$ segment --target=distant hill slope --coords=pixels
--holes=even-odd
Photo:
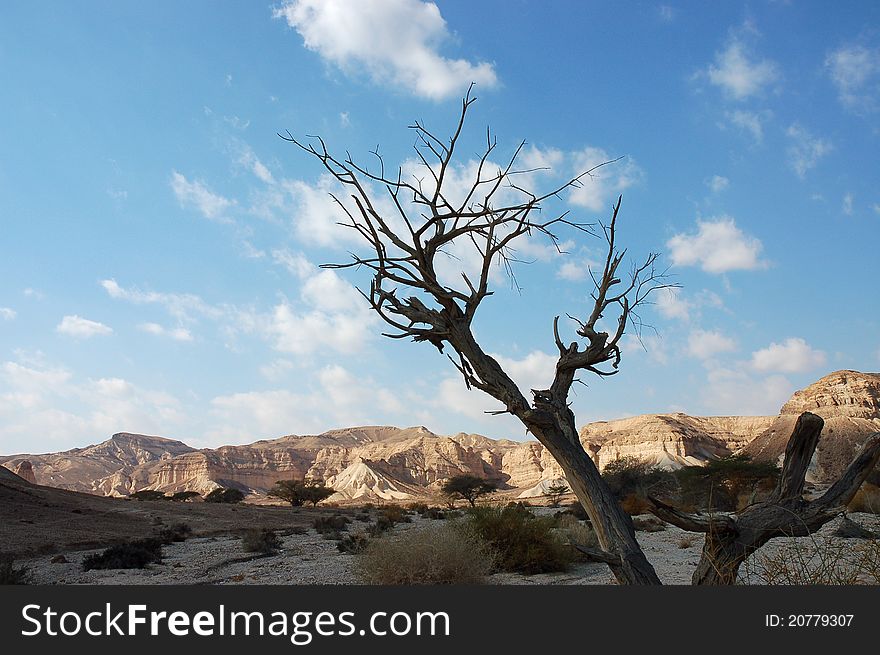
[[[233,486],[248,492],[263,493],[279,479],[311,477],[323,479],[339,492],[335,499],[403,499],[435,494],[444,479],[464,472],[493,480],[519,494],[538,495],[549,482],[563,477],[559,466],[540,443],[495,440],[476,434],[438,435],[423,427],[360,426],[329,431],[318,435],[293,435],[241,445],[197,450],[180,441],[122,432],[97,445],[52,454],[0,456],[0,464],[14,471],[29,472],[36,483],[101,495],[125,496],[139,489],[207,492],[219,486]],[[581,442],[601,468],[619,457],[637,457],[671,468],[700,463],[741,451],[759,459],[779,459],[798,414],[808,409],[827,418],[811,477],[818,482],[836,477],[868,434],[880,430],[880,375],[839,370],[794,394],[777,417],[697,417],[681,413],[646,415],[585,425],[580,431]]]

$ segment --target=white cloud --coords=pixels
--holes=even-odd
[[[688,338],[688,354],[698,359],[705,360],[709,359],[719,354],[736,350],[736,342],[731,338],[716,330],[712,331],[697,329],[691,332]]]
[[[284,359],[276,359],[259,367],[259,372],[263,377],[271,381],[276,381],[283,378],[289,371],[293,369],[294,365],[290,360]]]
[[[718,193],[728,188],[729,184],[729,179],[723,176],[718,175],[714,175],[708,182],[707,184],[713,193]]]
[[[826,363],[826,356],[824,352],[811,348],[803,338],[787,338],[781,343],[772,342],[767,348],[756,351],[752,354],[751,365],[754,370],[765,372],[797,373],[809,371],[822,366]]]
[[[305,278],[314,272],[315,267],[301,252],[292,252],[286,248],[274,249],[271,254],[273,261],[277,264],[282,266],[292,274],[301,279]]]
[[[690,319],[690,312],[692,308],[692,303],[686,300],[680,290],[675,288],[666,288],[660,290],[654,294],[653,300],[660,314],[666,318],[675,319],[686,321]]]
[[[759,257],[762,247],[760,240],[745,234],[737,227],[733,218],[726,216],[722,216],[706,221],[697,220],[697,234],[677,234],[666,242],[673,265],[684,266],[699,265],[704,271],[717,274],[735,270],[755,270],[766,265]]]
[[[170,338],[174,340],[187,342],[193,340],[193,336],[188,329],[182,327],[172,328],[167,328],[159,324],[151,322],[147,322],[139,325],[139,329],[152,335]]]
[[[224,313],[223,309],[209,305],[198,296],[193,294],[167,293],[144,291],[132,287],[128,288],[121,287],[114,279],[106,279],[99,282],[111,298],[122,300],[136,304],[157,304],[162,306],[174,317],[181,321],[188,322],[194,320],[197,315],[215,319],[220,318]]]
[[[757,378],[740,368],[711,368],[707,373],[707,379],[702,396],[703,403],[707,411],[719,415],[745,416],[750,415],[775,415],[796,389],[784,376],[778,375]]]
[[[725,118],[727,122],[750,135],[756,144],[762,144],[764,135],[764,124],[769,120],[772,115],[770,111],[761,111],[761,112],[742,110],[725,111]]]
[[[62,321],[56,326],[56,332],[77,338],[89,338],[95,336],[103,336],[112,334],[113,330],[108,326],[102,323],[83,318],[76,315],[68,315],[63,317]]]
[[[250,171],[260,180],[265,183],[270,185],[275,184],[275,180],[271,172],[268,168],[256,155],[250,147],[244,145],[239,156],[238,163]]]
[[[0,307],[0,319],[8,321],[15,319],[17,315],[16,311],[10,308],[6,307]]]
[[[593,211],[609,210],[614,198],[641,179],[642,171],[632,159],[627,159],[603,166],[582,180],[582,184],[570,191],[570,200],[573,204],[585,207]],[[582,150],[571,154],[576,175],[614,159],[605,150],[595,147],[587,147]]]
[[[716,54],[715,63],[709,66],[706,72],[711,83],[721,88],[725,94],[737,100],[742,100],[759,93],[767,86],[777,80],[779,76],[777,64],[767,59],[758,61],[751,58],[744,44],[733,38],[725,50]]]
[[[203,215],[207,218],[221,222],[229,222],[226,212],[234,205],[233,201],[212,192],[200,181],[190,181],[183,175],[173,170],[171,178],[171,187],[179,203],[183,206],[193,206]]]
[[[436,4],[417,0],[387,0],[380,2],[333,0],[290,0],[274,12],[275,18],[282,18],[303,37],[305,46],[349,74],[356,75],[365,71],[375,82],[389,83],[421,97],[437,100],[463,94],[472,81],[486,87],[494,87],[498,81],[493,65],[485,62],[473,63],[463,59],[447,59],[437,51],[441,43],[450,39],[450,32]]]
[[[800,124],[794,123],[785,131],[790,141],[790,145],[787,151],[789,163],[799,177],[804,178],[807,172],[816,166],[821,158],[827,155],[833,148],[832,143],[825,139],[815,137]]]
[[[844,214],[848,215],[852,215],[853,211],[853,206],[854,198],[852,193],[846,193],[843,198],[842,205],[842,210]]]
[[[878,93],[880,95],[880,49],[871,49],[859,44],[850,44],[842,47],[828,54],[825,60],[825,66],[838,91],[839,100],[847,107],[856,111],[870,111],[876,109]]]
[[[675,17],[676,10],[672,7],[668,5],[660,5],[657,9],[658,15],[661,21],[665,23],[672,23]]]

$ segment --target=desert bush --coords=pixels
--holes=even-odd
[[[234,488],[221,488],[215,489],[205,496],[204,500],[207,502],[216,503],[226,503],[233,504],[241,502],[245,498],[245,494],[239,490]]]
[[[532,574],[566,570],[574,558],[574,553],[554,529],[554,519],[550,517],[539,518],[526,508],[516,505],[509,505],[503,508],[491,507],[482,507],[470,509],[464,523],[478,536],[487,543],[496,554],[496,566],[500,570]]]
[[[473,508],[479,497],[496,491],[498,487],[498,483],[494,481],[488,480],[469,474],[462,474],[446,479],[441,486],[441,491],[448,499],[452,500],[460,498],[466,500]]]
[[[369,543],[368,537],[362,534],[349,534],[340,539],[336,544],[337,548],[340,552],[356,554],[364,551],[367,547]]]
[[[680,485],[682,501],[685,506],[718,511],[734,511],[760,500],[775,488],[779,474],[779,468],[772,462],[754,462],[746,455],[736,455],[708,462],[702,466],[685,466],[674,473]]]
[[[169,544],[173,542],[183,542],[192,535],[192,529],[188,524],[180,522],[168,527],[164,528],[158,532],[157,537],[163,544]]]
[[[555,514],[569,514],[580,520],[588,521],[589,518],[583,506],[579,502],[575,502],[568,505],[565,509],[558,512]]]
[[[552,507],[558,507],[562,497],[571,491],[567,483],[563,482],[556,482],[558,483],[551,484],[543,495],[547,498]]]
[[[411,522],[411,518],[407,514],[405,509],[396,505],[389,505],[382,508],[379,513],[380,518],[385,518],[393,524],[404,522]]]
[[[16,567],[14,559],[11,555],[0,553],[0,585],[21,585],[28,584],[30,577],[30,571],[25,567]]]
[[[242,536],[242,549],[246,552],[253,552],[267,554],[273,553],[282,548],[282,541],[275,531],[267,528],[261,529],[252,529],[245,532]]]
[[[303,526],[294,526],[288,531],[292,534],[297,535],[303,535],[308,533],[308,529]]]
[[[391,585],[442,584],[473,584],[483,582],[492,569],[494,559],[490,548],[483,540],[460,524],[433,524],[424,529],[416,529],[370,541],[365,550],[357,556],[355,568],[360,577],[367,583]]]
[[[441,509],[437,508],[430,507],[421,514],[423,518],[435,520],[442,520],[446,518],[448,513]]]
[[[420,514],[424,514],[429,508],[428,503],[420,502],[413,502],[406,505],[405,508],[407,511]]]
[[[677,493],[678,485],[674,474],[652,463],[632,457],[621,457],[609,463],[602,471],[602,477],[628,514],[633,515],[644,513],[649,507],[646,497],[650,495],[662,498],[667,498]]]
[[[313,523],[314,529],[321,534],[344,531],[347,530],[347,526],[352,521],[347,517],[340,514],[335,514],[331,516],[322,516],[315,519]]]
[[[573,558],[580,560],[586,560],[586,556],[575,548],[574,544],[591,548],[596,548],[599,546],[597,534],[588,523],[577,519],[572,514],[557,513],[553,518],[556,529],[564,543],[568,544],[573,550]]]
[[[880,514],[880,487],[865,481],[862,485],[847,507],[848,511],[853,512],[860,512],[876,514]]]
[[[354,515],[354,520],[362,522],[368,522],[372,520],[371,514],[367,513],[358,513]]]
[[[633,518],[633,524],[636,531],[651,532],[657,532],[666,530],[666,524],[662,521],[654,517],[642,517],[638,516]]]
[[[169,499],[176,502],[185,502],[193,498],[199,497],[201,493],[194,491],[180,491],[172,494]]]
[[[697,536],[692,534],[684,534],[676,541],[676,545],[681,549],[686,549],[690,548],[696,544],[698,540]]]
[[[127,497],[131,500],[146,501],[163,500],[167,498],[164,492],[153,490],[141,490],[136,492],[132,493]]]
[[[156,538],[147,538],[116,545],[109,547],[101,553],[97,553],[87,556],[83,561],[82,566],[84,571],[95,569],[142,569],[153,563],[159,563],[162,559],[162,542]]]
[[[743,576],[747,581],[770,585],[880,585],[880,542],[876,539],[863,540],[855,544],[844,539],[815,537],[808,539],[788,539],[784,542],[775,544],[773,548],[763,548],[745,563]]]

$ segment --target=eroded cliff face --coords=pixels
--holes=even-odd
[[[362,426],[329,431],[320,435],[288,436],[245,445],[196,450],[179,441],[122,432],[97,445],[54,454],[0,456],[0,463],[25,478],[40,484],[105,495],[126,495],[141,489],[208,492],[219,486],[234,486],[260,495],[278,480],[308,477],[324,480],[340,492],[336,498],[408,499],[436,493],[443,479],[465,473],[497,481],[507,489],[533,495],[564,477],[561,469],[541,443],[491,439],[477,434],[438,435],[423,427]],[[799,413],[811,410],[827,419],[810,475],[814,481],[827,481],[838,476],[868,435],[880,429],[880,375],[839,370],[794,394],[776,417],[697,417],[679,413],[640,416],[585,425],[580,432],[581,441],[601,469],[620,457],[633,457],[671,468],[704,462],[739,451],[763,459],[779,460]]]
[[[808,411],[823,417],[825,422],[816,452],[811,462],[807,477],[808,481],[826,483],[837,479],[870,435],[880,430],[880,374],[864,373],[844,369],[826,376],[802,390],[795,392],[790,400],[783,405],[779,416],[775,418],[768,428],[760,433],[742,450],[753,458],[782,462],[786,445],[800,412]]]

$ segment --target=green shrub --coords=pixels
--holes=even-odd
[[[567,570],[574,557],[573,551],[554,530],[554,520],[550,517],[537,518],[526,508],[516,505],[510,505],[503,508],[481,507],[470,510],[465,521],[471,530],[488,544],[496,554],[496,566],[500,570],[532,574]]]
[[[93,554],[86,557],[83,561],[82,566],[84,571],[95,569],[142,569],[153,563],[159,563],[162,559],[162,542],[155,538],[148,538],[111,546],[99,554]]]
[[[489,546],[465,526],[447,523],[432,524],[424,529],[415,529],[371,541],[363,552],[356,556],[355,570],[366,583],[389,585],[446,584],[472,584],[484,582],[485,578],[492,570],[494,558]]]
[[[204,500],[207,502],[216,503],[226,503],[233,504],[241,502],[245,498],[245,494],[240,490],[233,488],[221,488],[215,489],[205,496]]]
[[[169,497],[171,501],[180,502],[185,502],[189,500],[200,496],[199,492],[193,491],[180,491],[174,493]]]
[[[312,480],[278,480],[267,495],[287,501],[292,507],[299,507],[310,502],[314,506],[333,495],[336,490],[325,486],[323,482]]]
[[[649,495],[662,498],[669,498],[678,492],[678,483],[673,473],[649,462],[632,457],[623,457],[610,462],[602,471],[602,477],[620,503],[623,509],[631,515],[641,514],[647,511],[649,504],[645,497]]]
[[[245,532],[242,537],[242,547],[245,552],[254,552],[268,554],[273,553],[282,548],[282,541],[275,531],[270,529],[265,528],[263,529],[251,529]]]
[[[164,492],[153,490],[141,490],[128,495],[129,500],[146,501],[163,500],[167,498]]]
[[[759,500],[775,488],[779,474],[779,468],[772,462],[754,462],[746,455],[736,455],[708,462],[702,466],[685,466],[674,473],[681,487],[682,502],[684,506],[719,511],[734,511]]]
[[[25,567],[15,567],[13,556],[0,553],[0,585],[21,585],[28,584],[30,577],[30,571]]]

